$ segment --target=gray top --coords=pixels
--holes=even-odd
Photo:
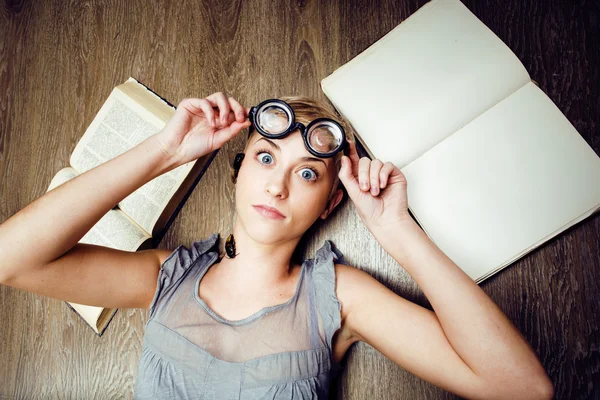
[[[339,373],[341,366],[333,360],[332,337],[341,325],[340,305],[335,292],[335,275],[334,262],[345,264],[342,253],[327,239],[314,257],[303,262],[294,296],[285,303],[265,308],[246,318],[235,321],[224,319],[212,310],[198,295],[199,282],[210,266],[219,261],[219,234],[215,233],[203,240],[193,242],[189,248],[181,245],[162,264],[158,278],[156,292],[150,307],[150,315],[146,328],[135,388],[134,399],[327,399],[331,380]]]

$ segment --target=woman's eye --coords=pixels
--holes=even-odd
[[[309,168],[305,168],[301,170],[301,175],[304,179],[309,180],[316,180],[317,176],[315,172]]]
[[[262,163],[266,163],[263,161],[271,159],[272,161],[272,158],[270,154],[265,152],[261,152],[263,153],[259,153],[259,159]]]
[[[315,181],[319,176],[318,172],[308,167],[306,167],[301,170],[300,174],[303,179],[307,181]],[[265,165],[271,165],[273,159],[271,153],[267,151],[263,150],[259,150],[254,153],[258,156],[259,162]]]

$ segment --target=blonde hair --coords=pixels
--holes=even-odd
[[[317,118],[329,118],[334,120],[340,124],[344,130],[346,140],[354,142],[355,136],[354,131],[348,121],[341,117],[331,105],[320,100],[304,96],[282,96],[277,99],[284,101],[290,105],[294,112],[296,122],[300,122],[306,126],[313,120]],[[339,152],[332,157],[333,163],[335,170],[334,184],[328,198],[329,200],[341,184],[338,175],[341,166],[341,158],[343,154],[348,155],[348,146],[343,152]],[[250,126],[249,133],[246,144],[256,132],[252,125]],[[345,189],[342,184],[341,188],[345,193]]]

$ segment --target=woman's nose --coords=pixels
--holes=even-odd
[[[287,196],[288,189],[284,174],[280,174],[274,173],[270,178],[266,186],[266,190],[270,195],[274,196],[278,196],[282,198],[288,197]]]

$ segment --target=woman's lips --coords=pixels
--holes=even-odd
[[[253,206],[257,211],[258,212],[264,216],[271,219],[284,219],[285,217],[278,213],[267,209],[263,207],[253,205]]]

